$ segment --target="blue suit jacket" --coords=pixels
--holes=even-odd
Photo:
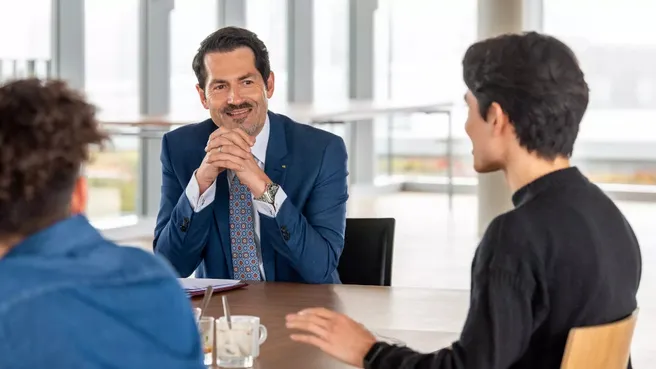
[[[262,259],[267,280],[314,283],[341,283],[336,268],[343,248],[348,193],[347,184],[347,155],[344,142],[339,136],[310,126],[298,123],[285,116],[269,112],[270,133],[265,162],[265,172],[270,179],[281,186],[287,196],[275,219],[260,214],[260,239]],[[210,118],[200,123],[183,126],[163,136],[161,158],[163,172],[160,208],[155,231],[154,251],[168,259],[182,277],[190,276],[197,268],[197,277],[234,279],[229,232],[229,216],[227,171],[222,172],[217,178],[216,196],[214,202],[199,212],[194,212],[184,192],[194,172],[200,165],[205,155],[204,149],[209,136],[217,127]]]

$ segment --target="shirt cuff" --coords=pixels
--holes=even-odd
[[[216,181],[214,181],[210,187],[201,195],[199,196],[200,191],[196,176],[196,171],[194,171],[191,179],[188,184],[186,188],[185,193],[192,208],[196,213],[200,212],[213,202],[215,198],[216,188]]]
[[[270,204],[263,201],[255,200],[253,202],[258,213],[273,218],[277,216],[279,210],[287,198],[287,196],[282,187],[279,187],[275,195],[274,204]]]

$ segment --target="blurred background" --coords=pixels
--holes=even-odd
[[[168,114],[180,117],[202,117],[204,113],[194,90],[195,79],[190,62],[201,39],[230,20],[255,32],[269,47],[272,67],[276,75],[276,91],[271,103],[274,107],[291,101],[289,81],[290,69],[301,53],[310,64],[312,104],[332,104],[349,99],[350,38],[354,38],[352,6],[348,0],[243,0],[231,1],[207,0],[111,1],[101,0],[0,0],[0,32],[7,36],[0,38],[0,80],[31,75],[44,76],[63,75],[83,90],[99,108],[103,118],[115,122],[147,114]],[[562,39],[574,49],[582,64],[592,91],[590,108],[583,122],[574,160],[591,179],[618,193],[631,193],[632,199],[652,201],[656,200],[656,69],[656,32],[647,30],[656,11],[656,2],[644,0],[619,1],[548,0],[533,8],[534,27]],[[461,59],[466,47],[477,39],[477,0],[378,0],[373,13],[372,98],[453,103],[452,180],[459,192],[474,192],[477,178],[471,167],[470,148],[462,127],[465,118],[461,96],[466,91],[461,79]],[[373,183],[401,182],[414,189],[441,189],[435,184],[444,183],[450,161],[446,154],[447,116],[416,113],[378,117],[373,125]],[[143,159],[137,129],[117,126],[112,149],[97,156],[89,172],[92,188],[89,216],[94,220],[109,225],[134,221],[139,214],[139,162]],[[156,84],[167,96],[147,97],[150,89],[143,77],[157,79]],[[293,31],[300,28],[312,38],[300,40],[301,50],[291,50],[299,41]],[[169,73],[143,76],[144,63]],[[160,48],[151,55],[145,55],[141,47]],[[346,125],[339,125],[333,130],[344,137]],[[308,12],[295,14],[289,3]],[[147,99],[161,98],[150,107]]]

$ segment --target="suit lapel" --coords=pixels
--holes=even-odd
[[[265,162],[265,173],[274,183],[278,184],[284,189],[287,170],[288,162],[288,149],[286,141],[285,122],[277,115],[269,112],[270,132],[267,147],[267,152]],[[260,228],[260,240],[263,262],[267,280],[276,281],[276,261],[275,252],[272,246],[271,241],[267,239],[268,235],[276,231]],[[259,226],[264,227],[267,223],[261,222]]]
[[[265,172],[270,179],[275,183],[284,186],[286,174],[288,147],[287,149],[285,129],[284,124],[276,114],[269,112],[270,132],[267,148],[265,167]]]

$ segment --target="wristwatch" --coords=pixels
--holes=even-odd
[[[275,199],[276,194],[280,186],[277,184],[271,182],[266,184],[265,190],[263,194],[259,197],[255,198],[255,200],[264,202],[270,204],[270,205],[274,205]]]

